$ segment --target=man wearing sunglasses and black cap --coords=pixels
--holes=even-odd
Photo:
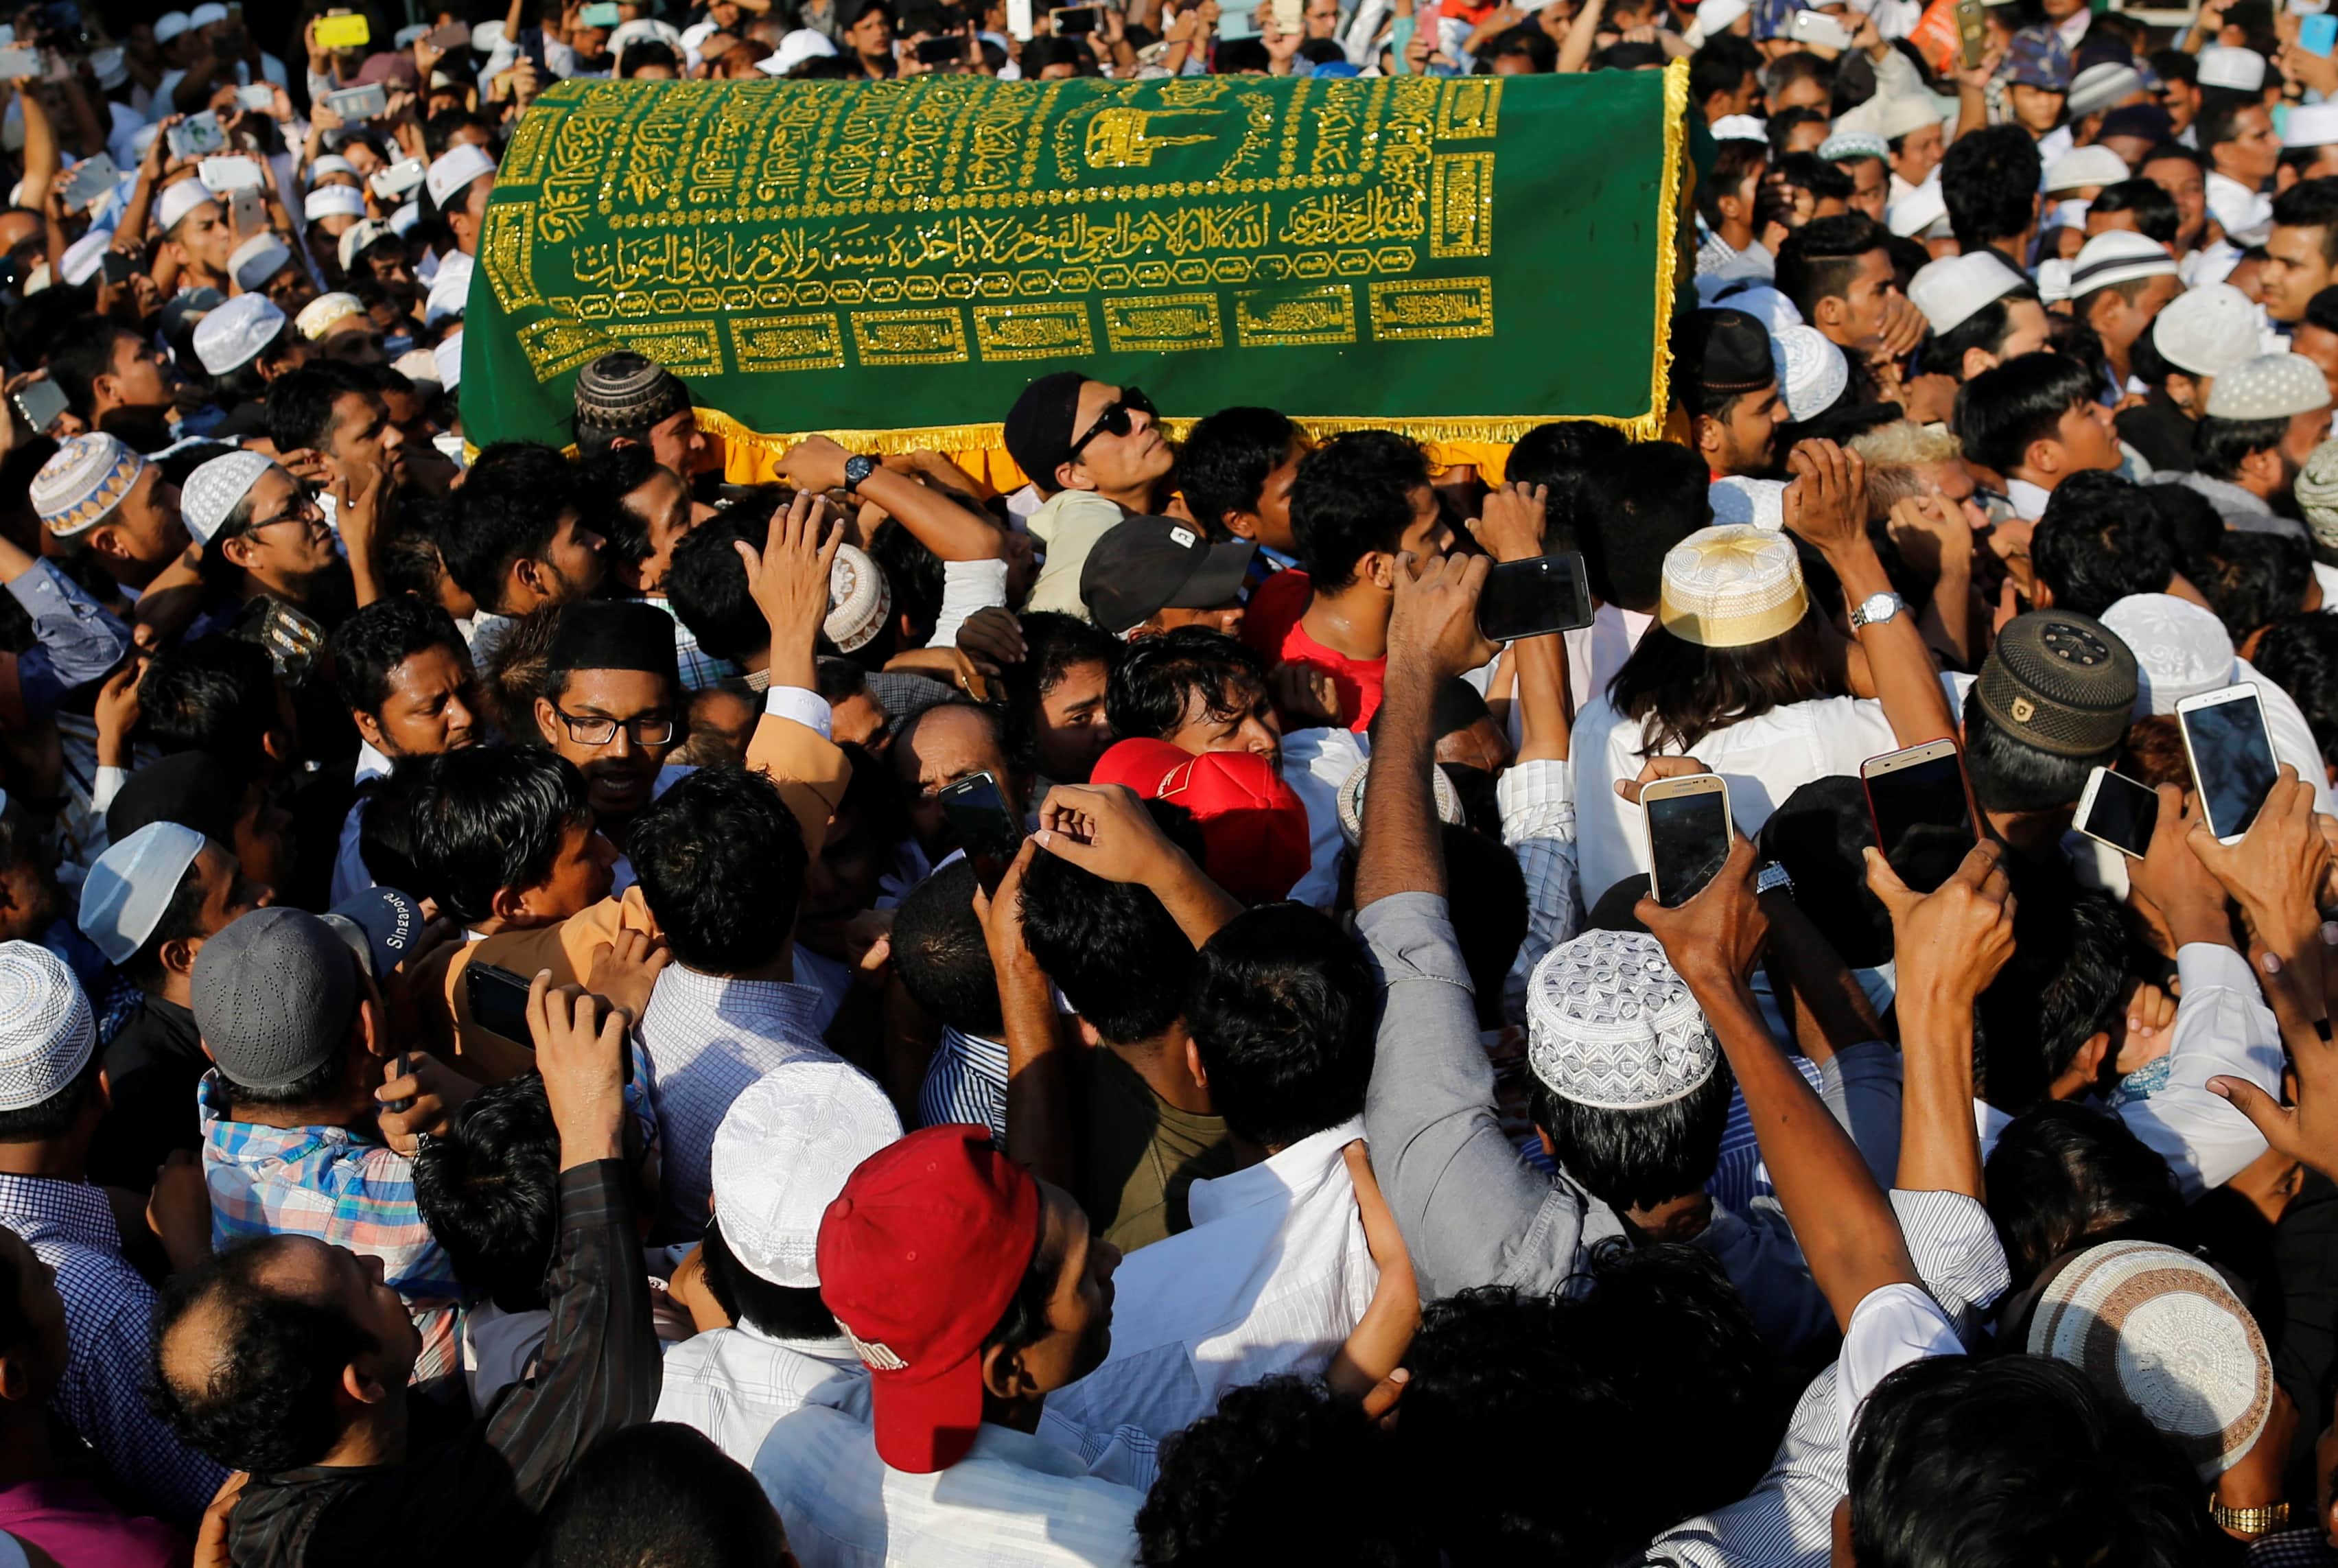
[[[1046,499],[1028,523],[1028,532],[1046,549],[1047,560],[1027,607],[1087,616],[1080,585],[1083,564],[1095,542],[1126,515],[1156,514],[1174,458],[1152,405],[1139,388],[1114,387],[1067,370],[1039,377],[1026,387],[1007,416],[1003,436],[1009,453]]]

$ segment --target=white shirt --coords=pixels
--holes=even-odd
[[[2041,518],[2050,497],[2050,492],[2029,481],[2009,478],[2007,482],[2007,496],[2019,520],[2034,522]]]
[[[683,1423],[705,1434],[732,1458],[752,1467],[767,1434],[778,1420],[801,1406],[808,1393],[834,1377],[864,1378],[867,1372],[847,1338],[780,1339],[743,1323],[698,1334],[671,1348],[663,1357],[662,1389],[653,1419]]]
[[[1627,611],[1612,604],[1601,604],[1591,626],[1564,632],[1572,696],[1578,711],[1606,689],[1654,620],[1654,616]]]
[[[996,559],[982,561],[951,561],[943,563],[943,592],[936,625],[928,644],[937,648],[956,646],[958,635],[965,622],[980,610],[1006,605],[1008,563]]]
[[[1091,1430],[1130,1425],[1165,1436],[1210,1414],[1226,1390],[1285,1372],[1314,1377],[1325,1368],[1368,1308],[1378,1281],[1341,1150],[1365,1134],[1358,1117],[1299,1141],[1262,1162],[1222,1178],[1194,1181],[1188,1195],[1192,1229],[1127,1255],[1116,1276],[1111,1354],[1101,1367],[1047,1399],[1038,1433],[1056,1441],[1063,1421]]]
[[[966,1458],[938,1474],[913,1474],[891,1469],[876,1454],[869,1414],[869,1378],[830,1380],[771,1427],[752,1468],[782,1518],[790,1546],[805,1568],[1002,1568],[1005,1564],[1111,1568],[1137,1563],[1135,1514],[1144,1500],[1141,1491],[1088,1475],[1076,1456],[1042,1438],[984,1422]]]
[[[1290,898],[1328,912],[1337,901],[1341,860],[1346,846],[1339,820],[1336,797],[1347,779],[1368,760],[1370,744],[1367,736],[1341,728],[1317,727],[1288,732],[1282,739],[1282,773],[1307,813],[1310,844],[1310,869],[1290,891]]]

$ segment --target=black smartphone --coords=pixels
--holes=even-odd
[[[1595,617],[1580,553],[1564,552],[1495,565],[1487,577],[1477,612],[1478,627],[1486,638],[1498,642],[1590,626]]]
[[[2179,701],[2176,711],[2196,789],[2210,827],[2223,843],[2235,842],[2245,834],[2279,776],[2256,688],[2244,683]]]
[[[22,270],[13,255],[0,256],[0,289],[15,290],[22,281]]]
[[[134,264],[129,256],[118,250],[108,249],[102,257],[102,272],[104,281],[111,286],[119,286],[127,282],[134,271]]]
[[[69,400],[54,382],[44,378],[26,384],[10,396],[12,405],[27,430],[34,435],[44,434],[67,409]]]
[[[1940,887],[1956,870],[1977,840],[1973,807],[1955,741],[1941,739],[1865,760],[1861,769],[1877,841],[1895,873],[1912,890],[1926,894]]]
[[[1022,822],[1008,807],[996,778],[986,769],[946,786],[937,793],[956,838],[976,868],[979,881],[987,893],[994,893],[1026,837]]]
[[[945,35],[920,40],[916,46],[917,57],[921,63],[928,65],[961,62],[966,56],[967,40],[961,35]]]
[[[1665,907],[1678,907],[1702,890],[1727,860],[1733,842],[1726,782],[1714,774],[1699,774],[1653,781],[1643,788],[1641,802],[1645,818],[1651,854],[1651,893]]]
[[[1075,5],[1056,8],[1052,14],[1052,27],[1056,35],[1074,36],[1093,34],[1099,29],[1103,7],[1096,5]]]
[[[466,967],[466,981],[472,1022],[481,1028],[517,1044],[533,1047],[533,1038],[526,1020],[530,982],[514,972],[491,965],[475,962]],[[620,1054],[621,1083],[629,1086],[634,1082],[632,1046],[629,1038]]]
[[[2075,826],[2079,832],[2133,858],[2144,858],[2156,828],[2159,799],[2153,789],[2107,768],[2094,768],[2078,807]]]

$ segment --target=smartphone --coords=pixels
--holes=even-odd
[[[956,837],[976,870],[986,893],[995,892],[1021,845],[1025,833],[1021,820],[1009,809],[996,777],[986,769],[942,788],[937,796]]]
[[[1793,14],[1787,29],[1791,38],[1799,44],[1833,50],[1839,53],[1848,52],[1852,44],[1852,35],[1837,19],[1822,12],[1803,10]]]
[[[2156,827],[2159,801],[2155,789],[2105,767],[2097,766],[2092,770],[2079,803],[2074,825],[2080,833],[2132,858],[2143,858]]]
[[[197,159],[218,153],[227,144],[224,132],[215,113],[206,111],[201,113],[189,116],[167,133],[166,143],[169,151],[178,158]]]
[[[1489,641],[1502,642],[1586,627],[1595,619],[1581,554],[1563,552],[1495,565],[1487,577],[1477,611],[1478,629]]]
[[[26,428],[36,435],[44,433],[67,410],[68,398],[53,381],[42,379],[27,383],[10,396],[12,405]]]
[[[101,258],[101,270],[103,279],[108,285],[117,287],[127,282],[134,271],[134,265],[131,257],[118,250],[108,249]]]
[[[316,19],[314,25],[314,39],[318,48],[334,51],[362,49],[370,44],[369,22],[365,15],[353,14],[329,14]]]
[[[1007,20],[1008,32],[1011,37],[1019,42],[1028,42],[1035,34],[1034,0],[1007,0]]]
[[[0,48],[0,80],[19,80],[37,76],[41,70],[41,62],[38,50],[28,47]]]
[[[231,192],[229,203],[231,232],[240,238],[246,238],[262,231],[268,227],[263,196],[258,188],[244,188]]]
[[[612,0],[595,0],[594,4],[588,4],[582,8],[579,19],[583,25],[594,28],[612,29],[620,24],[621,18],[618,5]]]
[[[1732,822],[1725,780],[1714,774],[1702,773],[1656,780],[1643,787],[1641,798],[1651,856],[1651,894],[1665,907],[1678,907],[1704,888],[1726,861],[1732,848]]]
[[[1095,5],[1076,5],[1057,7],[1052,14],[1052,28],[1057,35],[1073,36],[1090,34],[1097,31],[1101,22],[1102,7]]]
[[[75,164],[65,175],[64,199],[70,209],[86,209],[103,200],[118,183],[118,170],[110,156],[99,152]]]
[[[238,89],[237,99],[241,107],[248,111],[265,113],[273,107],[273,89],[268,83],[262,83],[244,86]]]
[[[264,177],[259,163],[251,158],[243,156],[216,156],[204,158],[199,165],[199,175],[203,184],[217,196],[245,190],[258,190],[264,184]]]
[[[2299,33],[2299,45],[2307,52],[2326,58],[2332,54],[2333,44],[2338,44],[2338,17],[2326,13],[2302,18]]]
[[[471,40],[471,30],[468,23],[457,21],[427,34],[426,41],[435,48],[445,53],[469,47]]]
[[[966,56],[967,40],[961,35],[945,35],[922,39],[916,46],[917,57],[921,63],[931,65],[962,61]]]
[[[1304,27],[1302,0],[1272,0],[1272,15],[1279,32],[1286,35],[1302,34]]]
[[[519,1044],[533,1044],[526,1018],[529,982],[512,971],[476,961],[466,967],[466,982],[472,1021],[480,1027]]]
[[[375,172],[368,181],[375,195],[387,202],[399,202],[423,182],[427,168],[420,159],[408,159]]]
[[[1977,840],[1975,811],[1955,740],[1943,739],[1866,760],[1861,770],[1878,845],[1894,871],[1910,888],[1921,894],[1934,891],[1953,874]]]
[[[2245,833],[2279,776],[2256,688],[2245,683],[2179,701],[2176,710],[2194,785],[2211,829],[2224,844],[2237,842]]]
[[[1258,37],[1257,12],[1248,9],[1228,9],[1222,12],[1216,30],[1216,37],[1222,41],[1233,41]]]
[[[1956,17],[1960,44],[1960,63],[1963,69],[1970,70],[1979,66],[1984,56],[1986,44],[1984,18],[1986,0],[1957,0]]]
[[[382,116],[387,111],[387,89],[378,83],[333,91],[325,95],[325,104],[346,122],[356,122]]]

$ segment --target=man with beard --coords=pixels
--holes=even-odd
[[[349,567],[339,554],[336,528],[327,521],[317,491],[268,456],[238,449],[205,463],[190,475],[182,497],[182,515],[189,534],[202,546],[201,566],[207,613],[233,620],[250,602],[267,596],[311,622],[331,616],[349,600]],[[358,532],[354,518],[344,518],[341,526]]]
[[[2294,353],[2261,356],[2214,380],[2204,417],[2195,430],[2195,470],[2177,480],[2206,496],[2230,529],[2304,534],[2297,521],[2294,489],[2302,464],[2332,428],[2332,401],[2326,380],[2313,362]]]
[[[545,742],[581,771],[598,828],[623,851],[633,818],[690,769],[665,764],[682,736],[682,692],[671,620],[654,607],[638,601],[575,603],[566,611],[551,648],[544,693],[535,700],[535,718]],[[634,880],[630,860],[618,860],[614,891],[621,895]]]

